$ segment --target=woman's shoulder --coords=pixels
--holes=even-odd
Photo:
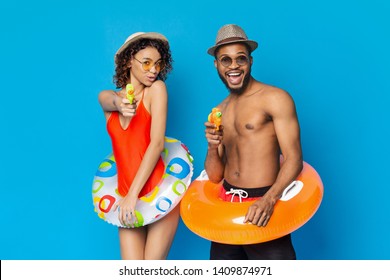
[[[160,80],[155,80],[157,81],[154,81],[150,87],[150,89],[154,90],[153,89],[159,90],[162,89],[166,89],[166,85],[164,81]]]
[[[166,85],[164,81],[158,80],[154,82],[153,83],[150,87],[146,88],[145,94],[148,95],[153,96],[157,96],[166,95],[167,93]]]
[[[160,104],[162,107],[166,103],[168,98],[168,94],[165,83],[163,81],[157,80],[149,87],[145,88],[143,101],[144,99],[144,105],[150,113],[151,108],[151,104]]]

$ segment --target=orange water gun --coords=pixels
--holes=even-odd
[[[134,88],[132,84],[130,83],[126,85],[126,96],[130,103],[130,104],[134,104],[133,103],[135,97],[134,92]]]
[[[208,121],[215,124],[216,126],[216,130],[218,131],[220,127],[222,120],[222,113],[219,108],[215,107],[216,108],[213,108],[211,113],[208,116]]]

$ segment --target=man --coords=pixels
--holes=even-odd
[[[223,200],[235,202],[236,201],[254,200],[246,214],[244,221],[258,226],[265,227],[272,216],[275,204],[281,196],[284,190],[299,174],[303,167],[300,139],[300,130],[294,102],[289,94],[284,90],[265,84],[254,79],[251,75],[251,69],[253,61],[251,54],[258,46],[257,42],[248,39],[243,29],[236,25],[230,24],[222,27],[218,32],[215,45],[208,49],[208,54],[215,57],[214,64],[222,81],[229,90],[229,94],[217,107],[222,111],[222,126],[218,130],[212,122],[205,122],[206,129],[205,133],[208,144],[208,149],[205,162],[205,169],[211,182],[217,183],[223,181],[220,196]],[[278,239],[258,244],[244,245],[230,245],[211,242],[210,259],[297,259],[290,234]],[[283,159],[281,165],[281,154]]]

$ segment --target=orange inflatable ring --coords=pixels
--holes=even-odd
[[[184,223],[191,231],[200,236],[211,241],[228,244],[251,244],[269,241],[286,235],[296,230],[302,226],[315,214],[321,203],[323,195],[323,184],[318,174],[312,166],[304,162],[303,170],[294,182],[289,185],[285,190],[281,198],[275,205],[274,211],[266,227],[260,227],[247,223],[243,223],[248,208],[254,201],[241,202],[230,202],[222,201],[218,196],[221,185],[212,183],[208,179],[207,174],[203,171],[199,177],[192,182],[182,200],[180,208],[181,212],[181,217]]]

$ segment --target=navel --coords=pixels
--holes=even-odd
[[[247,124],[245,125],[246,129],[253,130],[254,128],[255,127],[251,124]]]

